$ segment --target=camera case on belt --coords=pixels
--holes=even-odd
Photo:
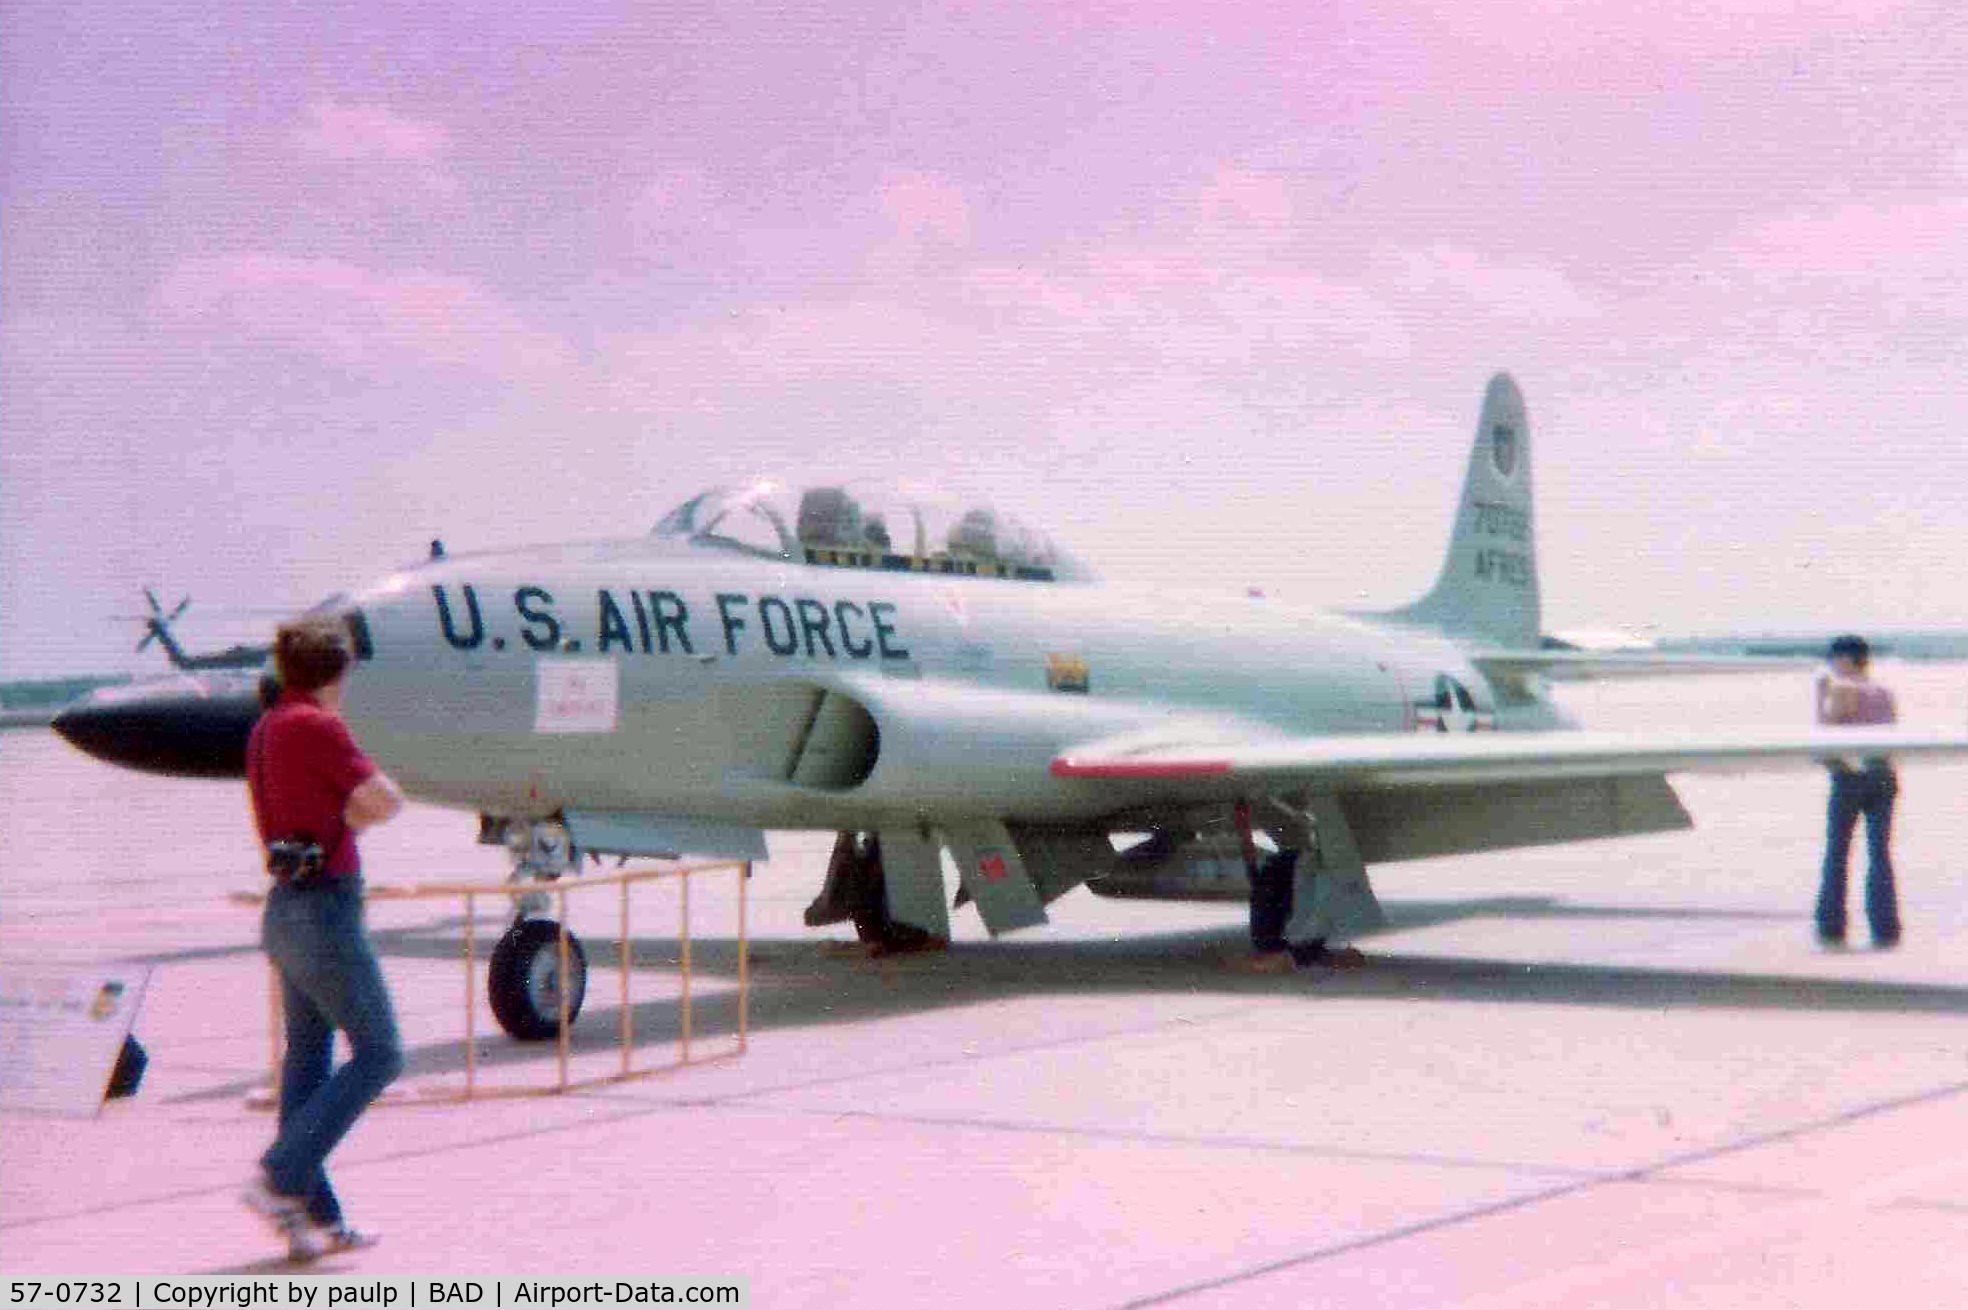
[[[303,881],[320,876],[325,865],[325,853],[319,843],[298,839],[271,841],[266,848],[266,869],[277,882],[287,883]]]

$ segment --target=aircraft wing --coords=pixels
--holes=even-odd
[[[1694,654],[1647,651],[1525,650],[1477,649],[1468,656],[1491,680],[1536,675],[1555,681],[1578,681],[1686,675],[1782,672],[1809,673],[1822,665],[1822,656],[1806,658],[1792,653],[1777,655]]]
[[[1250,786],[1362,790],[1611,777],[1697,771],[1732,773],[1885,756],[1896,759],[1968,757],[1968,735],[1871,728],[1847,728],[1750,735],[1646,734],[1586,731],[1361,735],[1233,741],[1095,743],[1056,756],[1049,771],[1059,778],[1161,783],[1172,793],[1221,796]]]

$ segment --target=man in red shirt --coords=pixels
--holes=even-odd
[[[348,1227],[324,1169],[325,1158],[403,1065],[391,998],[365,930],[356,832],[392,818],[402,806],[402,794],[357,746],[338,713],[350,656],[348,637],[339,622],[316,618],[282,626],[273,649],[281,695],[253,727],[247,746],[246,773],[254,820],[273,878],[263,917],[263,944],[280,977],[285,1033],[278,1134],[243,1199],[272,1223],[296,1260],[369,1244],[374,1238]],[[348,1035],[352,1059],[331,1073],[334,1031]]]

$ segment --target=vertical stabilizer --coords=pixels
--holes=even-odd
[[[1446,635],[1512,649],[1536,648],[1540,633],[1540,603],[1535,551],[1530,438],[1523,398],[1509,374],[1499,373],[1487,385],[1444,565],[1431,590],[1413,604],[1380,617],[1435,629]]]

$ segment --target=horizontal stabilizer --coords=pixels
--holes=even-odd
[[[1710,655],[1665,653],[1653,651],[1523,650],[1478,650],[1471,651],[1468,656],[1491,680],[1539,676],[1554,681],[1587,681],[1677,676],[1781,672],[1809,673],[1821,665],[1821,659],[1804,659],[1793,656]]]

